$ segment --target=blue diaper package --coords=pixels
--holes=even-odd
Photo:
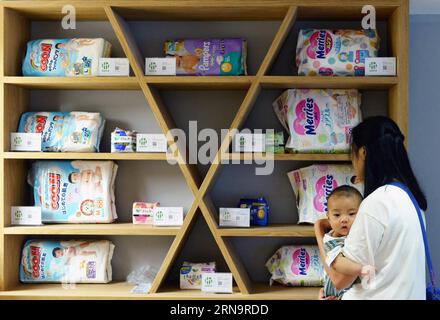
[[[40,39],[27,42],[27,48],[26,55],[23,61],[22,70],[24,76],[65,76],[69,77],[82,76],[97,76],[99,68],[99,58],[108,57],[110,56],[111,47],[110,43],[101,38],[90,39],[84,38],[74,38],[70,39]]]
[[[18,132],[29,133],[42,133],[42,151],[80,152],[99,152],[100,143],[105,124],[105,121],[100,113],[82,112],[27,112],[21,115]]]
[[[114,183],[117,171],[117,165],[112,161],[84,161],[76,160],[74,161],[38,161],[34,162],[28,176],[28,182],[33,188],[35,206],[41,207],[43,223],[109,223],[114,221],[117,217],[115,206],[114,191]]]
[[[260,197],[256,199],[240,199],[239,208],[250,208],[250,212],[251,216],[250,225],[268,226],[268,221],[269,207],[268,203],[264,197]]]
[[[71,283],[109,283],[112,279],[112,274],[111,261],[115,247],[109,240],[75,240],[65,241],[43,239],[39,240],[28,240],[24,245],[22,251],[20,267],[20,281],[24,283],[60,282],[68,284]]]

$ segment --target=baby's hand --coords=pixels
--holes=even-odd
[[[374,281],[375,275],[375,269],[373,266],[369,265],[366,265],[362,267],[360,276],[361,278],[362,283],[362,287],[365,289],[367,289],[371,288],[372,282]]]

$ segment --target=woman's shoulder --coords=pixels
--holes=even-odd
[[[373,202],[377,203],[378,202],[389,202],[390,198],[395,197],[401,197],[406,192],[401,189],[395,186],[391,185],[385,185],[378,188],[369,195],[364,199],[363,203]]]

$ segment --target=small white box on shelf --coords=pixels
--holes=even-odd
[[[259,133],[238,133],[234,136],[233,143],[233,152],[265,152],[265,134]]]
[[[42,133],[10,133],[11,147],[11,151],[36,151],[41,152],[42,144]]]
[[[376,57],[374,58],[365,58],[365,76],[396,76],[396,57]]]
[[[130,69],[129,64],[129,62],[127,58],[99,58],[99,64],[98,75],[101,76],[129,76]]]
[[[41,212],[41,207],[33,206],[18,206],[14,207],[11,207],[11,225],[42,225]]]
[[[222,227],[250,227],[250,208],[220,208],[219,225]]]
[[[174,57],[161,57],[159,58],[155,57],[153,58],[146,58],[145,63],[145,75],[149,76],[154,75],[176,75],[176,58]]]
[[[153,224],[155,226],[179,226],[183,225],[183,220],[184,216],[183,211],[183,207],[156,207],[155,209],[154,207]]]
[[[139,152],[167,152],[167,140],[166,135],[162,134],[137,134],[136,147],[136,151]]]
[[[232,286],[232,273],[202,273],[202,291],[209,293],[233,293]]]

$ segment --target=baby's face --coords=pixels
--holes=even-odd
[[[356,197],[352,196],[347,197],[345,196],[338,196],[336,195],[331,197],[328,201],[328,219],[330,224],[333,231],[333,236],[337,237],[344,236],[348,235],[357,213],[360,204],[360,200]]]
[[[64,254],[63,250],[59,249],[55,251],[55,257],[58,258],[62,257]]]

